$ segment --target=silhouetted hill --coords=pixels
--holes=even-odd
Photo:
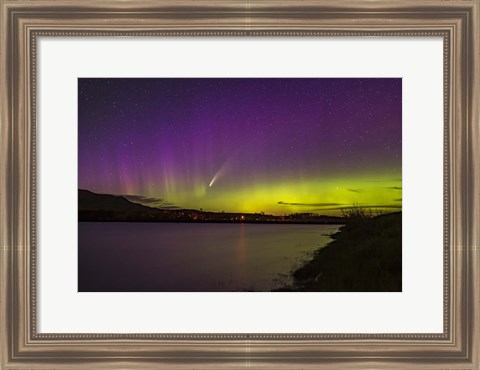
[[[158,210],[128,201],[125,197],[106,194],[99,194],[86,190],[78,189],[78,206],[79,211],[110,211],[133,212],[154,212]]]
[[[163,216],[162,211],[158,209],[152,208],[128,201],[125,197],[106,194],[99,194],[86,190],[78,189],[78,221],[90,221],[94,222],[103,221],[107,221],[111,222],[118,221],[126,221],[130,222],[143,221],[160,221]]]

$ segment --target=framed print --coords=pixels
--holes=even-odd
[[[350,368],[479,369],[479,196],[478,1],[280,1],[1,1],[1,238],[1,368]]]

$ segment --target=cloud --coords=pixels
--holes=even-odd
[[[154,208],[165,209],[179,209],[182,207],[180,207],[168,202],[161,198],[149,197],[138,195],[123,195],[126,199],[132,202],[142,204],[142,205]]]
[[[396,204],[386,204],[380,205],[382,204],[371,205],[367,204],[363,205],[363,204],[359,206],[365,209],[385,209],[400,210],[402,209],[402,205]],[[323,211],[342,210],[346,210],[358,207],[356,206],[339,206],[335,207],[324,208],[312,209],[315,211]]]
[[[286,206],[296,206],[315,207],[322,207],[337,206],[341,206],[341,204],[339,203],[294,203],[279,201],[278,204]]]
[[[347,188],[348,191],[356,193],[360,193],[364,191],[360,189],[353,189],[349,188],[348,190]]]
[[[376,208],[383,209],[381,208],[398,209],[402,209],[402,205],[394,204],[385,204],[383,205],[362,205],[362,207],[367,208]]]
[[[392,179],[388,179],[372,180],[374,179],[359,180],[359,181],[371,183],[375,183],[390,182],[400,182],[403,180],[400,178],[396,178]]]

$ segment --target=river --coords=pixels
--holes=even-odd
[[[291,272],[311,257],[314,251],[326,245],[332,239],[328,236],[338,231],[339,225],[216,223],[145,223],[111,222],[79,222],[79,237],[78,262],[79,292],[220,292],[243,291],[268,291],[283,286],[289,282]]]

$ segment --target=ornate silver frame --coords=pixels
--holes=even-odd
[[[0,227],[2,241],[1,258],[0,312],[1,368],[173,368],[258,368],[333,368],[480,368],[479,355],[480,310],[479,257],[480,160],[479,155],[479,20],[480,4],[478,0],[452,1],[431,0],[413,1],[400,0],[346,1],[340,3],[333,0],[284,1],[156,1],[56,0],[11,1],[1,0],[1,140]],[[444,193],[445,223],[444,332],[437,334],[277,334],[262,333],[240,334],[76,334],[38,333],[36,329],[36,265],[35,222],[36,84],[36,46],[38,37],[73,36],[89,37],[118,35],[174,37],[179,36],[241,36],[248,37],[271,36],[441,36],[444,41]]]

